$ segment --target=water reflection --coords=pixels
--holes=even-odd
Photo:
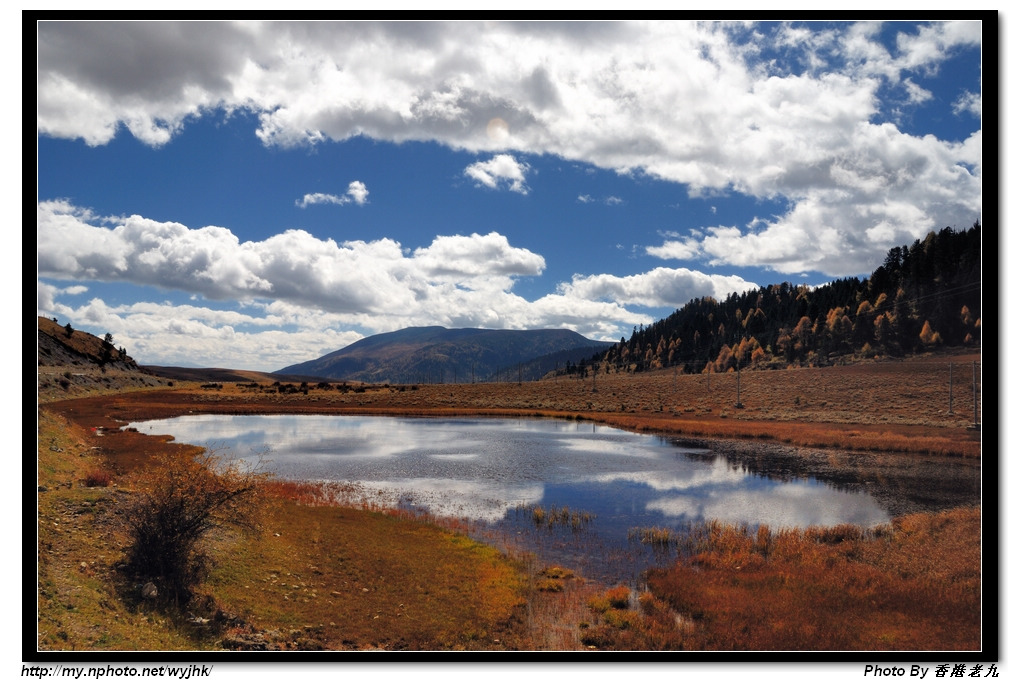
[[[521,542],[549,556],[578,565],[591,576],[614,580],[636,565],[647,566],[651,557],[627,538],[630,529],[650,526],[679,528],[687,522],[708,519],[785,528],[850,523],[871,526],[890,521],[891,501],[910,497],[889,491],[903,488],[889,469],[878,475],[863,472],[859,462],[834,464],[831,453],[812,465],[812,457],[782,449],[756,447],[743,454],[732,449],[721,454],[705,443],[678,444],[655,436],[636,434],[593,424],[547,420],[478,419],[431,419],[296,415],[193,415],[130,425],[145,433],[171,434],[180,441],[227,450],[239,457],[253,458],[264,452],[275,475],[304,480],[357,482],[370,503],[388,506],[413,506],[438,516],[470,519],[488,532]],[[529,510],[535,507],[580,509],[595,516],[584,528],[536,528]],[[969,488],[979,489],[976,473],[961,469],[965,484],[955,486],[965,498]],[[917,471],[918,460],[896,470]],[[892,481],[891,487],[873,484],[879,479]]]

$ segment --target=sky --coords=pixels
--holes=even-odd
[[[572,329],[592,339],[617,340],[702,296],[718,297],[783,281],[813,285],[873,272],[889,251],[943,227],[966,229],[982,215],[982,23],[674,22],[638,23],[297,23],[43,22],[38,25],[37,114],[37,313],[114,340],[141,364],[274,370],[337,350],[365,336],[412,326]]]

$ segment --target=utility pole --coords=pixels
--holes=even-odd
[[[953,364],[951,360],[949,367],[949,406],[948,415],[954,415],[953,406]]]
[[[743,408],[744,406],[740,399],[740,371],[739,362],[738,360],[736,372],[737,392],[737,397],[736,402],[734,406],[737,408]]]
[[[978,430],[980,429],[980,424],[978,420],[978,400],[977,371],[977,364],[976,360],[973,364],[973,383],[974,405],[973,412],[974,410],[973,419],[974,417],[973,429]]]

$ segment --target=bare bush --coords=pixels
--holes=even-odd
[[[139,475],[137,483],[139,494],[128,518],[132,542],[128,552],[129,564],[136,574],[154,581],[168,598],[181,602],[190,596],[192,588],[203,578],[208,562],[200,542],[215,528],[226,527],[251,531],[259,528],[267,475],[260,468],[235,461],[225,461],[214,453],[205,453],[197,457],[169,456]]]

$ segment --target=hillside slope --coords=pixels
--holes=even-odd
[[[39,402],[113,392],[130,388],[152,387],[172,385],[172,382],[155,376],[137,365],[124,349],[115,347],[112,337],[101,339],[89,333],[60,324],[51,318],[37,317],[37,348],[38,396]]]
[[[633,335],[591,361],[621,371],[641,371],[674,366],[687,373],[725,372],[739,368],[782,368],[792,366],[822,366],[864,359],[903,357],[949,348],[979,350],[982,334],[982,226],[977,223],[962,232],[947,227],[909,245],[891,249],[883,263],[866,279],[851,277],[812,287],[784,282],[729,295],[723,301],[708,297],[692,300],[665,319],[635,330]]]
[[[441,327],[419,327],[371,336],[314,360],[282,368],[276,373],[383,383],[434,383],[484,381],[498,378],[497,373],[514,372],[517,365],[523,365],[537,358],[564,351],[578,350],[580,357],[590,356],[592,349],[611,345],[590,340],[570,330],[517,330],[449,329]]]

